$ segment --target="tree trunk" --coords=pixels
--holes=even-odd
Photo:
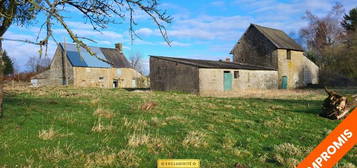
[[[334,120],[340,120],[346,117],[357,105],[357,95],[341,95],[335,92],[336,91],[331,91],[326,88],[325,89],[329,97],[325,99],[323,104],[322,111],[320,114],[320,116],[328,118]]]
[[[4,74],[3,72],[4,68],[3,59],[3,53],[2,44],[2,40],[0,40],[0,118],[2,118],[4,116],[3,111],[3,99],[4,95],[3,88],[3,81],[4,83],[3,78]]]

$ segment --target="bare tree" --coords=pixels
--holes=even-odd
[[[42,72],[48,69],[50,65],[51,61],[50,58],[46,57],[32,56],[28,59],[28,60],[26,64],[27,68],[29,72],[38,72],[36,73]]]
[[[40,45],[42,50],[42,46],[45,46],[46,54],[49,39],[51,38],[56,41],[53,35],[52,28],[56,23],[60,27],[64,28],[72,40],[76,43],[78,48],[81,47],[87,50],[92,55],[105,62],[93,52],[90,49],[83,40],[91,40],[76,34],[69,28],[63,15],[65,9],[73,8],[89,22],[94,30],[99,31],[107,28],[108,24],[124,22],[129,19],[129,24],[128,28],[132,39],[136,36],[135,29],[136,22],[135,15],[135,11],[142,11],[156,24],[164,40],[170,45],[170,42],[166,33],[165,24],[171,23],[172,19],[166,12],[160,9],[158,0],[92,0],[88,1],[78,0],[2,0],[0,3],[0,51],[2,52],[1,40],[9,40],[20,41],[38,45]],[[21,26],[28,24],[36,20],[36,18],[39,14],[44,15],[46,19],[44,18],[39,34],[44,30],[46,35],[41,41],[38,37],[36,41],[30,41],[23,39],[5,39],[3,36],[10,26],[14,24]],[[2,100],[3,96],[2,85],[3,77],[0,75],[0,107],[2,107]],[[0,118],[2,115],[2,108],[0,108]]]
[[[130,55],[129,58],[129,62],[132,68],[136,70],[142,74],[144,73],[145,66],[144,63],[144,59],[143,55],[139,52],[135,52],[135,53]]]
[[[36,72],[36,68],[38,63],[37,60],[37,58],[33,56],[29,58],[26,64],[27,70],[31,72]]]
[[[314,52],[311,56],[316,57],[310,59],[315,60],[318,62],[316,62],[320,67],[324,67],[327,63],[324,63],[330,59],[323,57],[323,51],[328,47],[338,44],[342,41],[344,33],[343,34],[343,29],[340,24],[339,18],[340,19],[344,11],[343,6],[337,2],[336,4],[327,15],[323,17],[319,17],[313,14],[309,11],[306,12],[305,19],[308,20],[308,26],[300,30],[301,37],[305,40],[307,47],[309,51]]]

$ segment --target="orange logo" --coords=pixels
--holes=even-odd
[[[356,125],[357,117],[357,107],[353,112],[332,131],[313,151],[299,164],[297,168],[331,168],[350,150],[356,145],[357,141],[357,123]]]

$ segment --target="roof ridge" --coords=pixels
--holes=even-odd
[[[190,60],[205,61],[216,61],[214,60],[209,60],[203,59],[199,59],[185,58],[174,57],[166,56],[158,56],[150,55],[148,56],[157,57],[167,58],[178,59],[183,59]]]
[[[257,25],[254,25],[258,31],[262,33],[263,35],[269,39],[269,41],[273,43],[275,47],[276,46],[278,49],[279,45],[273,40],[273,37],[272,37],[268,34],[259,28],[266,28],[274,30],[278,30],[276,29],[274,29],[270,28]]]
[[[280,29],[274,28],[269,27],[256,24],[251,24],[257,27],[266,28],[266,29],[270,29],[278,31],[285,32]]]
[[[88,45],[87,46],[91,48],[92,47],[98,48],[111,49],[116,50],[116,48],[110,48],[104,47],[100,47]],[[66,44],[69,45],[67,44],[73,45],[77,45],[74,43],[69,43],[65,42],[67,43],[62,42],[58,43],[62,45],[62,44]]]
[[[150,55],[150,57],[156,57],[156,58],[174,62],[178,62],[184,64],[192,65],[193,66],[197,66],[201,68],[210,68],[229,69],[239,69],[258,70],[274,70],[274,68],[273,67],[269,67],[250,65],[245,65],[233,62],[219,61],[211,60],[193,59],[185,58],[181,58],[162,56],[158,56]]]

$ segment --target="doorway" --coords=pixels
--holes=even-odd
[[[119,83],[118,80],[113,80],[113,88],[118,88],[119,87]]]
[[[282,89],[287,89],[288,87],[288,77],[287,76],[283,76],[282,79],[282,86],[281,84],[282,88],[281,86]]]
[[[229,71],[224,71],[224,91],[228,91],[232,90],[232,73]]]

